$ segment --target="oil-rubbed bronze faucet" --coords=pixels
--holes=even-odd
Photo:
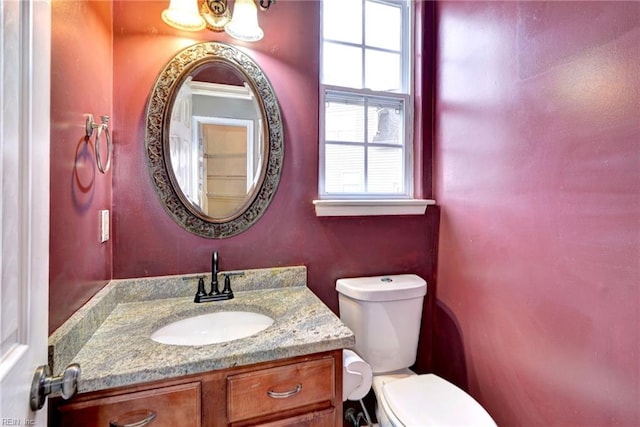
[[[217,251],[212,252],[212,267],[211,290],[208,294],[205,291],[204,277],[200,277],[199,279],[197,292],[195,296],[194,302],[197,303],[213,301],[229,300],[235,298],[231,289],[230,276],[245,274],[241,272],[224,273],[225,278],[224,287],[222,291],[219,290],[218,280],[219,266],[219,256]]]
[[[212,257],[212,271],[211,286],[211,290],[210,294],[216,295],[220,293],[218,287],[219,258],[218,252],[213,250]]]

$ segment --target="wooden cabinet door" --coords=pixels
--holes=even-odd
[[[138,424],[152,427],[201,426],[201,391],[199,382],[190,383],[135,392],[94,399],[78,399],[62,404],[55,409],[53,425],[68,427],[109,427],[112,421],[127,418],[127,423],[132,424],[145,418],[148,413],[154,413],[155,417],[147,424]]]
[[[322,411],[318,411],[294,417],[262,424],[259,424],[263,427],[330,427],[335,425],[334,421],[336,417],[336,409],[332,407]]]
[[[333,358],[327,358],[313,360],[236,375],[230,375],[227,379],[228,394],[227,413],[229,422],[235,422],[268,415],[323,402],[330,404],[335,395],[335,378]]]

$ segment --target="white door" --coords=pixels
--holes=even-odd
[[[0,5],[0,72],[2,79],[0,90],[0,184],[1,188],[0,221],[0,425],[47,426],[46,409],[34,413],[30,408],[30,391],[32,379],[37,366],[47,364],[49,239],[49,173],[50,65],[51,14],[49,0],[1,0]]]

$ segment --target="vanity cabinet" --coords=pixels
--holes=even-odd
[[[215,371],[168,380],[89,393],[82,393],[67,401],[57,398],[50,400],[50,423],[51,427],[64,426],[109,426],[112,420],[128,416],[130,425],[158,427],[171,426],[269,426],[274,427],[297,426],[315,427],[342,426],[342,350],[328,352]],[[148,424],[134,424],[146,417],[151,418]]]

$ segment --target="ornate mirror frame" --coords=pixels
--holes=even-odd
[[[203,42],[191,46],[179,52],[171,59],[158,76],[149,96],[146,115],[145,145],[151,177],[158,195],[165,210],[176,223],[189,232],[207,238],[223,238],[233,236],[246,230],[264,214],[277,189],[280,179],[284,157],[284,135],[280,109],[274,90],[262,70],[249,56],[232,46],[216,42]],[[267,154],[263,171],[263,177],[257,189],[238,214],[230,218],[220,220],[207,217],[197,211],[186,199],[181,190],[176,190],[176,184],[169,157],[169,127],[173,102],[182,83],[198,66],[217,61],[230,65],[242,74],[253,89],[262,111],[265,137],[264,141]]]

